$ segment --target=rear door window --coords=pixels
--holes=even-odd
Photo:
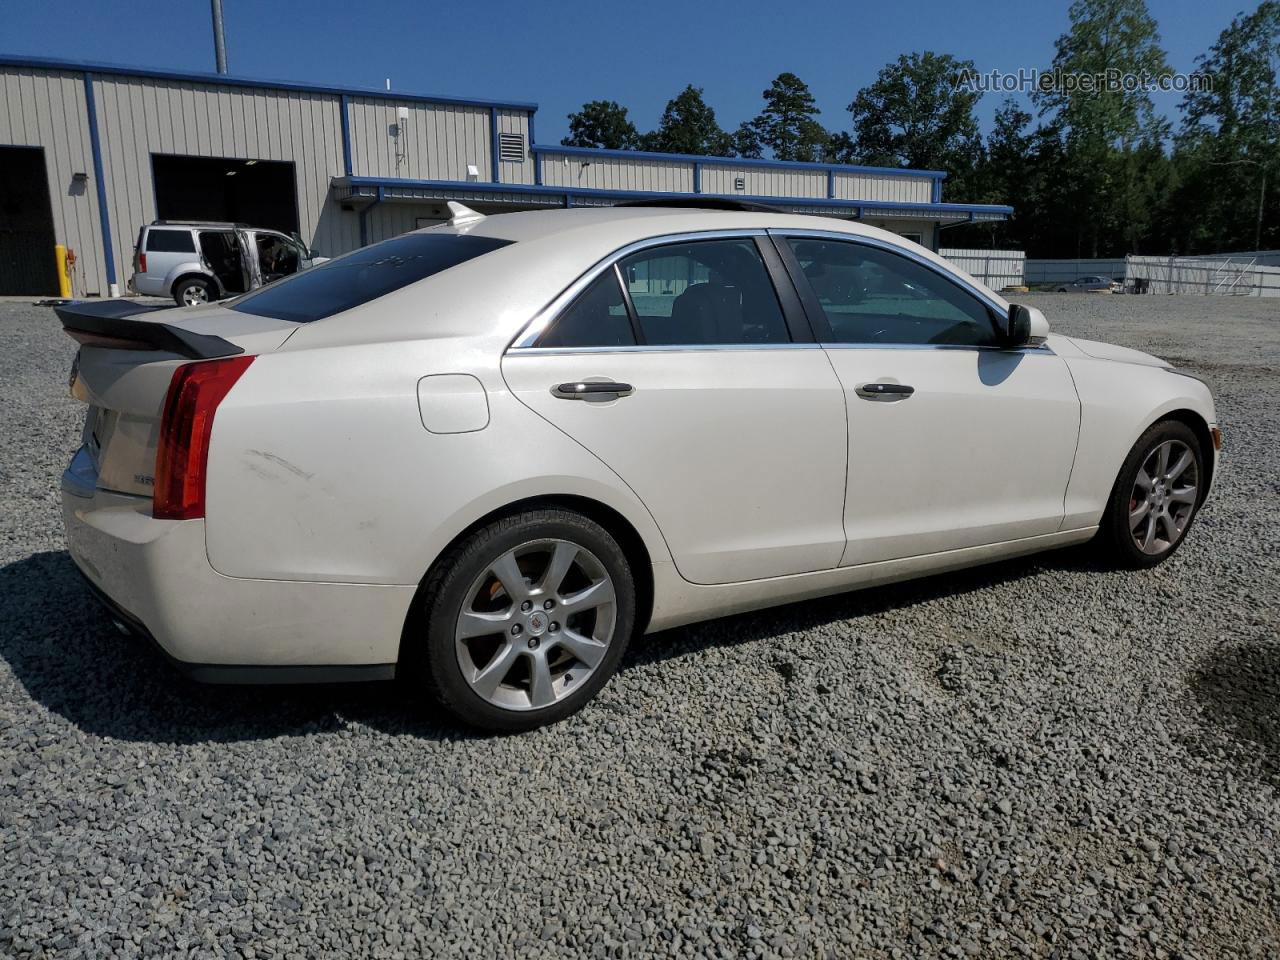
[[[510,244],[512,241],[487,237],[446,234],[406,234],[368,247],[285,278],[239,299],[230,307],[239,312],[302,323],[323,319],[377,299],[403,287]]]
[[[146,246],[146,251],[151,253],[164,252],[185,252],[194,253],[196,248],[191,230],[180,230],[151,228],[147,233]]]
[[[790,342],[790,336],[781,307],[763,259],[751,237],[674,244],[647,249],[625,258],[620,264],[646,345],[735,345]]]
[[[636,342],[624,297],[614,269],[610,268],[603,273],[559,316],[554,325],[538,342],[538,346],[563,348],[633,346]]]

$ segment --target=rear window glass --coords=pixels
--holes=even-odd
[[[322,319],[374,300],[405,286],[507,245],[513,241],[486,237],[443,234],[406,234],[371,246],[293,275],[240,298],[231,308],[240,312],[300,323]]]
[[[147,252],[195,252],[194,239],[190,230],[180,230],[154,229],[148,230],[146,245]]]

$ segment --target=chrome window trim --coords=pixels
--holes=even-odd
[[[586,354],[648,353],[714,352],[734,352],[772,350],[821,350],[821,345],[811,342],[789,343],[674,345],[651,345],[572,347],[517,347],[508,351],[508,356],[544,356]]]
[[[1041,353],[1056,355],[1046,343],[1032,343],[1018,347],[1003,347],[991,345],[945,344],[858,343],[825,342],[818,345],[827,350],[933,350],[1005,353]]]
[[[769,228],[768,234],[784,241],[791,237],[832,240],[870,246],[902,256],[915,262],[974,296],[998,315],[1006,316],[1009,308],[1003,307],[988,294],[958,274],[942,268],[936,263],[904,247],[878,238],[848,233],[802,228]]]
[[[753,238],[768,236],[765,228],[738,228],[676,233],[646,238],[621,247],[602,258],[566,288],[528,322],[516,336],[505,352],[544,349],[551,352],[599,351],[598,347],[557,348],[535,348],[536,341],[555,318],[588,286],[601,274],[631,254],[654,247],[685,242],[694,242],[707,240]],[[684,350],[705,349],[699,345],[683,345],[675,348]],[[615,348],[609,346],[608,351],[647,349],[643,347]],[[746,349],[756,345],[746,344]]]

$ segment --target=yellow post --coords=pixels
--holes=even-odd
[[[67,249],[65,245],[59,244],[55,246],[55,254],[59,287],[59,296],[63,299],[70,299],[72,289],[67,260]]]

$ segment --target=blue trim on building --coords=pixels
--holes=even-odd
[[[104,262],[106,277],[109,286],[117,283],[116,273],[108,207],[106,186],[104,178],[101,147],[92,77],[87,71],[83,76],[87,113],[87,120],[90,138],[92,160],[104,253]]]
[[[349,110],[349,96],[343,93],[340,97],[340,109],[341,135],[344,170],[345,174],[349,176],[353,174]]]
[[[697,155],[581,147],[551,146],[535,145],[530,148],[536,153],[598,157],[610,157],[639,160],[668,160],[730,166],[759,167],[788,170],[816,170],[855,174],[873,174],[928,178],[938,180],[947,177],[945,172],[913,169],[758,159],[717,157]]]
[[[538,104],[533,102],[506,101],[441,95],[418,94],[267,79],[257,79],[220,74],[181,72],[104,63],[76,61],[62,59],[0,55],[0,66],[131,77],[143,77],[181,82],[270,89],[393,100],[468,106],[493,107],[532,112],[538,110]]]
[[[498,131],[497,108],[490,107],[489,112],[491,175],[491,182],[500,182],[500,155]]]
[[[835,174],[834,170],[827,170],[827,198],[835,198]]]
[[[692,171],[693,193],[698,194],[702,193],[701,186],[701,181],[702,161],[694,161]]]
[[[932,196],[932,201],[935,203],[940,203],[942,195],[942,184],[940,180],[938,180],[933,183]]]
[[[594,197],[603,199],[676,198],[696,198],[688,193],[631,191],[590,188],[573,188],[539,185],[504,183],[499,185],[473,182],[422,180],[354,176],[334,179],[335,184],[353,187],[370,186],[383,190],[401,188],[532,195],[564,198],[565,206],[572,206],[572,197]],[[866,212],[906,210],[943,216],[972,217],[980,213],[1010,216],[1014,211],[1011,206],[988,204],[954,204],[855,200],[819,198],[704,194],[700,197],[719,197],[766,204],[849,209],[862,219]]]

